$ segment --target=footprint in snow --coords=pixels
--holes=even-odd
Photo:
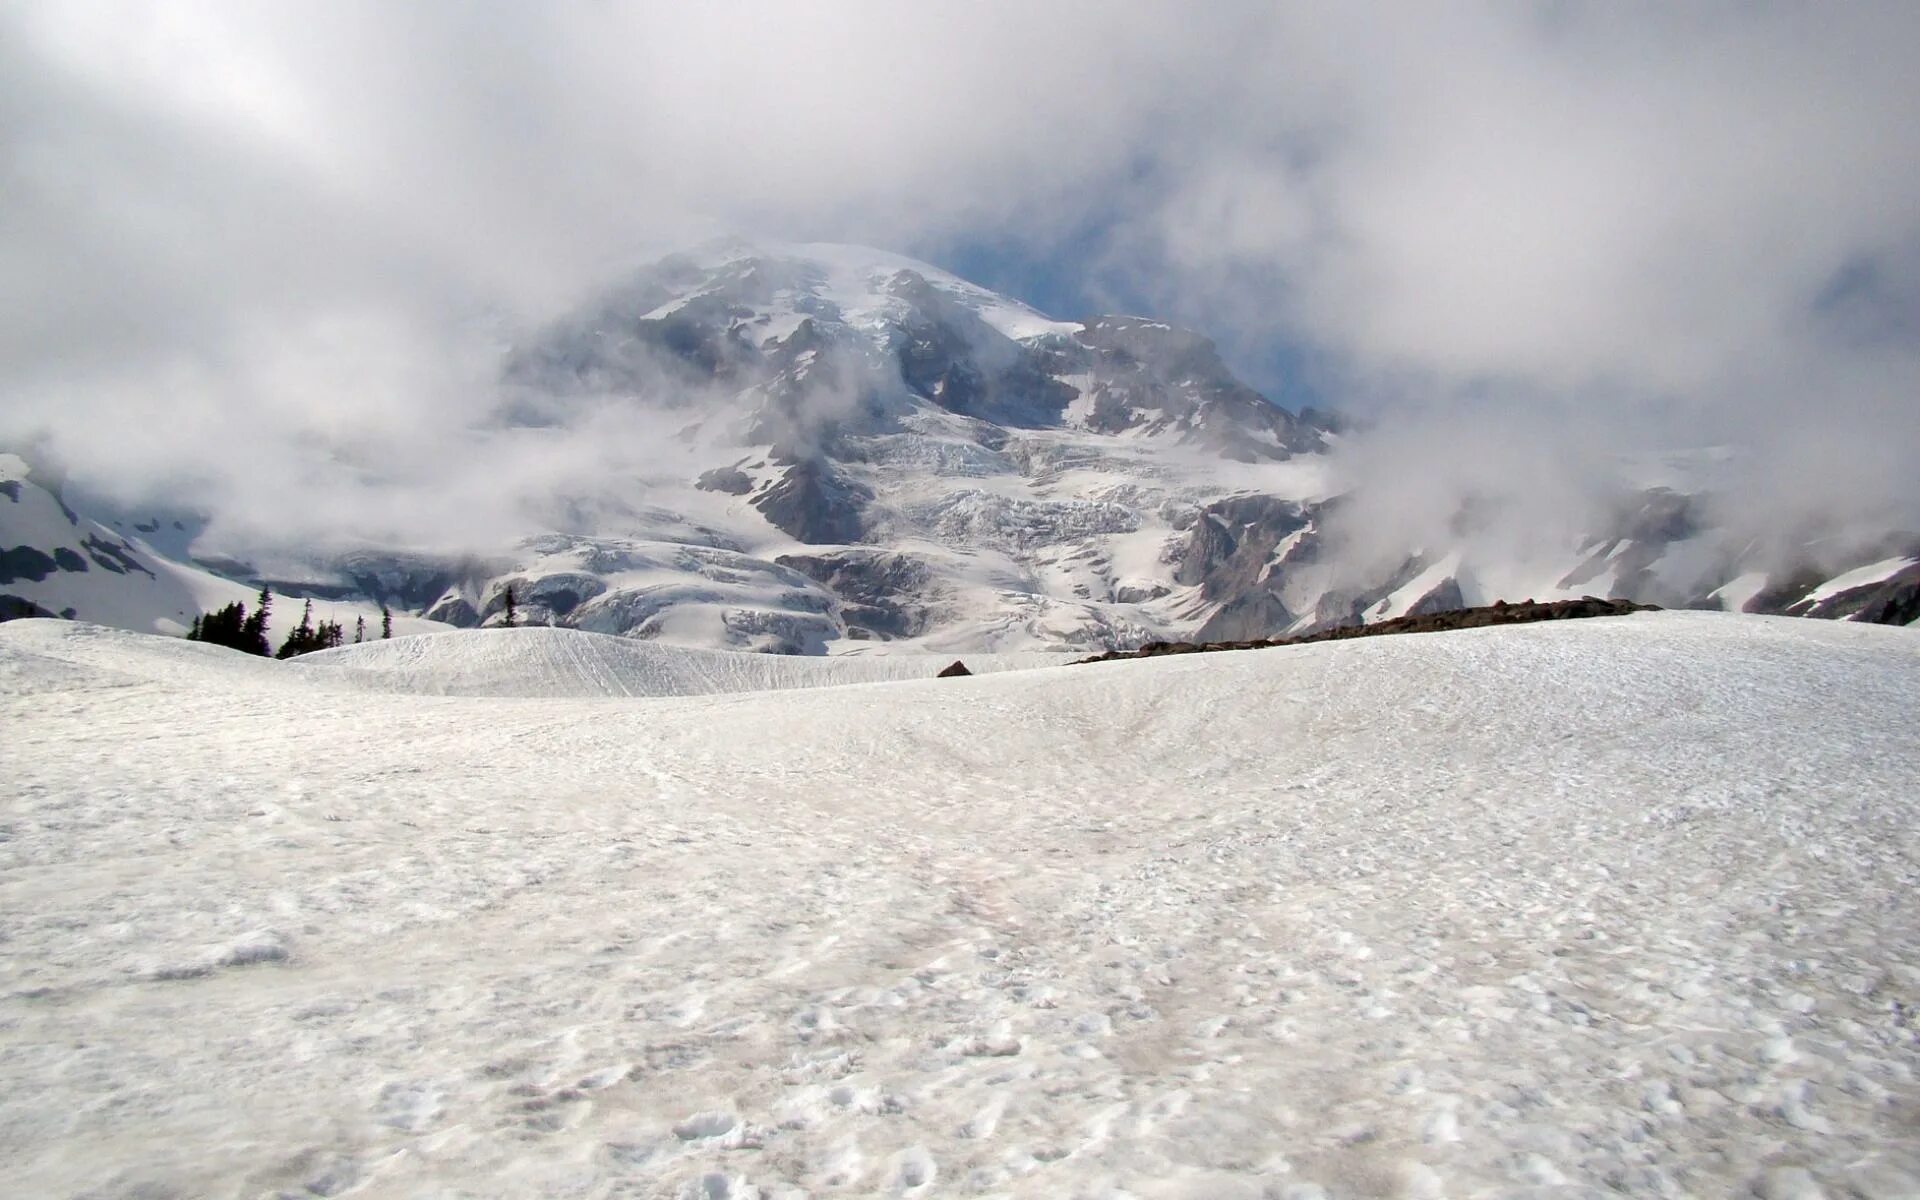
[[[441,1094],[430,1085],[422,1083],[390,1083],[383,1087],[375,1107],[375,1119],[381,1125],[406,1132],[417,1133],[431,1126],[442,1112]]]
[[[917,1192],[931,1187],[939,1175],[937,1163],[924,1147],[915,1146],[901,1152],[894,1160],[894,1178],[896,1189],[903,1193]]]
[[[721,1110],[714,1110],[694,1114],[673,1127],[673,1134],[682,1141],[694,1141],[725,1137],[738,1129],[738,1119],[731,1113]]]

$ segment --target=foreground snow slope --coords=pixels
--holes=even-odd
[[[906,683],[653,701],[482,699],[353,692],[311,670],[70,626],[18,621],[0,630],[0,1188],[9,1195],[1019,1195],[1023,1196],[1912,1195],[1920,1189],[1917,917],[1920,640],[1907,630],[1707,614],[1650,615]]]

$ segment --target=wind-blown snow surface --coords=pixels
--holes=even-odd
[[[48,621],[0,627],[0,1191],[15,1195],[796,1195],[1247,1196],[1914,1195],[1920,1188],[1920,930],[1917,926],[1920,640],[1907,630],[1725,615],[1670,613],[904,683],[679,699],[482,699],[359,692],[334,672]]]
[[[297,665],[304,670],[318,670],[332,682],[369,690],[423,694],[510,697],[665,697],[780,690],[932,678],[951,660],[924,655],[879,654],[828,658],[721,651],[668,645],[562,628],[529,627],[416,636],[370,642],[305,656]],[[973,674],[1070,663],[1066,654],[1035,653],[964,656]]]

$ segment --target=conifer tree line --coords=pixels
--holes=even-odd
[[[300,622],[287,636],[276,652],[271,648],[266,633],[273,597],[269,587],[263,585],[255,607],[250,613],[244,604],[235,602],[213,612],[196,616],[186,636],[187,640],[206,642],[253,654],[286,659],[314,651],[337,647],[345,643],[344,631],[339,622],[330,620],[317,623],[313,620],[311,598],[305,602]],[[381,638],[392,637],[392,613],[384,602],[381,607]],[[356,617],[354,643],[366,639],[365,616]]]

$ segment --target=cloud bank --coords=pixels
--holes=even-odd
[[[1462,460],[1530,475],[1583,474],[1593,455],[1701,443],[1741,445],[1740,513],[1920,523],[1908,477],[1920,443],[1920,29],[1920,7],[1897,3],[1331,5],[1094,3],[925,5],[94,4],[78,1],[0,10],[0,385],[8,394],[0,440],[42,436],[81,474],[212,501],[298,485],[365,519],[460,491],[433,465],[491,405],[489,370],[500,340],[658,252],[720,232],[885,245],[936,260],[958,245],[992,243],[1065,277],[1091,308],[1132,297],[1211,333],[1242,362],[1287,346],[1323,397],[1397,430],[1349,465],[1355,479],[1392,478],[1406,494],[1459,493]]]

